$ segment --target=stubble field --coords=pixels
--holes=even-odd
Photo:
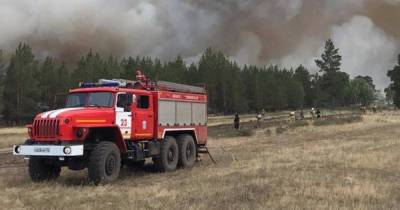
[[[269,127],[255,130],[253,136],[235,137],[210,137],[209,148],[217,162],[215,166],[206,155],[192,170],[180,170],[170,173],[159,173],[154,171],[150,162],[141,170],[124,168],[120,177],[116,182],[103,186],[94,186],[87,182],[87,171],[75,172],[63,169],[61,177],[57,181],[41,183],[32,183],[28,176],[24,161],[20,158],[16,159],[7,154],[0,155],[0,209],[180,209],[400,209],[400,112],[386,112],[373,115],[363,116],[361,121],[336,125],[324,125],[316,126],[311,123],[298,126]],[[19,132],[10,132],[6,135],[0,129],[0,144],[10,145],[14,141],[21,141]],[[9,138],[3,144],[4,135]]]

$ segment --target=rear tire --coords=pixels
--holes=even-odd
[[[29,160],[29,174],[33,182],[39,182],[48,180],[52,180],[56,179],[60,176],[61,168],[59,165],[48,163],[47,164],[46,159],[37,157],[30,157]]]
[[[93,150],[90,155],[89,160],[88,167],[89,177],[90,181],[97,185],[98,184],[105,184],[113,181],[118,178],[120,170],[121,164],[121,158],[120,153],[118,148],[115,144],[111,142],[103,141],[98,144]]]
[[[178,163],[179,155],[179,150],[178,145],[174,137],[170,136],[166,136],[161,142],[160,151],[160,156],[156,158],[154,158],[154,161],[158,169],[163,172],[167,172],[174,171],[176,168]]]
[[[184,168],[189,168],[193,167],[194,163],[195,163],[197,154],[197,150],[195,142],[192,136],[187,134],[183,134],[178,137],[179,151],[179,165]]]

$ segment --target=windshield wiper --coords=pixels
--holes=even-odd
[[[111,106],[104,105],[92,104],[88,104],[90,105],[85,105],[85,107],[93,107],[102,108],[106,107],[107,108]]]
[[[97,104],[90,104],[85,106],[86,107],[95,107],[99,108],[103,107]]]

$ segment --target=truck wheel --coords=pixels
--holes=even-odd
[[[193,167],[194,164],[196,159],[197,151],[196,147],[195,142],[192,136],[187,134],[183,134],[178,137],[179,151],[179,165],[183,167],[184,168],[189,168]]]
[[[90,155],[89,160],[88,167],[89,179],[96,185],[101,183],[103,184],[111,182],[115,180],[118,176],[120,171],[121,163],[121,159],[119,150],[117,146],[112,142],[102,141],[94,148]]]
[[[174,137],[170,136],[166,136],[161,142],[160,151],[160,157],[154,159],[155,163],[160,170],[164,172],[168,172],[173,171],[176,169],[178,162],[179,156],[179,152],[178,145]]]
[[[42,158],[34,157],[30,157],[29,160],[29,174],[33,182],[39,182],[47,180],[53,180],[59,177],[60,176],[61,168],[59,165],[46,163],[46,160]]]

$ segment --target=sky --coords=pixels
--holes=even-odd
[[[383,89],[390,82],[385,73],[394,66],[400,53],[400,0],[217,0],[121,0],[117,1],[95,0],[36,0],[0,0],[0,49],[11,54],[19,42],[25,42],[32,46],[36,55],[39,59],[49,56],[68,61],[74,61],[91,49],[106,55],[112,54],[118,56],[134,56],[138,55],[158,57],[164,60],[174,59],[179,54],[188,62],[196,62],[207,47],[212,47],[220,50],[240,64],[269,65],[274,64],[289,68],[303,64],[312,72],[318,71],[314,61],[322,52],[325,40],[331,38],[343,57],[342,70],[353,76],[362,75],[372,75],[378,88]]]

